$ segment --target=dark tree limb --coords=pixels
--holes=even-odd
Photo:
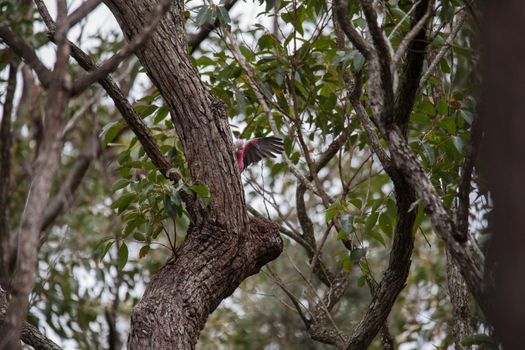
[[[10,180],[11,158],[12,129],[11,124],[14,98],[17,82],[18,63],[10,63],[5,98],[3,105],[2,118],[0,128],[0,285],[6,287],[9,277],[8,264],[10,257],[10,245],[11,235],[9,227],[9,219],[8,211]]]
[[[485,294],[482,274],[477,264],[472,257],[467,251],[457,240],[461,235],[455,226],[441,199],[436,191],[418,160],[410,148],[400,129],[396,127],[386,133],[386,137],[389,144],[389,148],[393,158],[407,181],[421,200],[438,234],[445,242],[447,247],[450,251],[453,258],[460,268],[461,272],[476,300],[483,311],[486,312],[490,309],[490,303],[487,299]]]
[[[350,21],[348,17],[348,0],[334,0],[334,10],[340,27],[345,34],[353,45],[357,48],[366,59],[370,59],[372,54],[373,49],[372,45],[363,38],[354,27]]]
[[[171,5],[171,0],[161,0],[152,12],[150,16],[149,24],[144,27],[141,32],[137,35],[113,56],[95,69],[90,71],[84,76],[78,79],[72,87],[71,91],[71,95],[74,96],[81,93],[92,84],[104,78],[109,74],[115,71],[122,61],[123,61],[133,54],[140,46],[144,45],[145,42],[155,30],[158,24],[162,19],[164,15]]]
[[[373,111],[376,117],[377,121],[383,125],[391,125],[394,121],[394,110],[390,107],[394,105],[393,79],[390,67],[391,58],[388,44],[382,31],[377,22],[377,14],[373,6],[373,0],[361,0],[361,6],[365,16],[372,40],[374,48],[369,61],[369,86],[368,93]]]
[[[87,16],[94,10],[98,7],[102,1],[100,0],[86,0],[68,16],[68,19],[70,27],[72,27],[76,25],[76,24]]]
[[[46,88],[50,83],[52,72],[46,67],[42,63],[31,46],[24,41],[19,35],[11,30],[6,23],[0,23],[0,36],[7,46],[8,46],[35,71],[42,85]]]
[[[414,17],[411,23],[411,33],[415,28],[417,30],[411,41],[407,43],[407,50],[406,61],[401,75],[399,87],[396,95],[395,108],[395,115],[396,123],[402,130],[406,134],[409,119],[419,87],[423,64],[426,54],[426,49],[428,45],[427,34],[426,29],[434,1],[426,0],[422,0],[417,5],[414,13]]]
[[[21,333],[21,340],[26,344],[30,346],[36,350],[62,350],[59,346],[39,331],[38,328],[32,325],[25,321]],[[8,302],[8,294],[0,285],[0,326],[5,318],[7,310]]]

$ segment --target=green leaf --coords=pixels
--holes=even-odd
[[[120,121],[116,121],[108,124],[103,128],[100,136],[101,136],[103,140],[102,142],[102,146],[105,147],[111,142],[113,141],[116,136],[119,132],[124,126]]]
[[[364,276],[360,276],[357,281],[357,285],[361,288],[365,285],[366,280],[366,276],[362,275]]]
[[[348,235],[344,230],[340,230],[337,235],[336,238],[336,240],[341,240],[345,239]]]
[[[128,260],[128,248],[125,242],[121,242],[121,245],[118,251],[118,257],[117,266],[119,270],[122,270],[126,264]]]
[[[380,232],[377,230],[372,230],[368,231],[367,235],[380,243],[386,248],[386,243]]]
[[[377,221],[379,213],[377,211],[372,213],[371,213],[366,220],[365,225],[365,233],[368,233],[375,225]]]
[[[154,119],[154,124],[158,124],[163,121],[168,114],[169,113],[169,109],[166,105],[162,105],[157,111],[156,115]]]
[[[129,193],[125,193],[112,203],[111,208],[116,209],[118,209],[118,213],[120,213],[126,209],[128,208],[132,201],[136,200],[137,198],[136,194],[128,192]]]
[[[435,115],[436,112],[433,104],[428,101],[422,101],[419,105],[419,110],[426,113],[430,115]]]
[[[135,232],[133,236],[134,239],[138,241],[142,241],[140,242],[146,241],[146,239],[145,235],[139,232]]]
[[[208,203],[210,198],[210,194],[209,191],[208,186],[207,186],[203,184],[198,184],[190,187],[190,189],[200,197],[206,203]]]
[[[493,349],[498,349],[498,345],[490,336],[483,334],[476,334],[474,335],[465,337],[461,339],[460,344],[464,346],[481,345],[486,345]]]
[[[114,192],[127,186],[131,181],[128,179],[121,178],[114,183],[111,188],[111,191]]]
[[[218,18],[221,24],[226,25],[230,23],[231,21],[228,11],[226,10],[224,6],[218,6],[218,10],[219,10],[218,14]]]
[[[208,15],[211,11],[210,6],[206,5],[202,5],[198,13],[195,21],[195,25],[199,27],[203,25],[206,21],[208,17]]]
[[[326,210],[325,214],[325,218],[327,222],[333,221],[332,220],[333,218],[337,216],[340,212],[344,210],[344,206],[340,203],[334,203]]]
[[[452,136],[452,140],[456,148],[460,153],[462,152],[464,143],[462,138],[457,136]]]
[[[413,227],[412,233],[414,234],[418,229],[420,227],[421,223],[424,218],[424,211],[422,203],[417,206],[417,212]]]
[[[142,247],[139,252],[139,259],[142,258],[147,255],[150,251],[150,246],[148,245],[146,245]]]
[[[154,113],[159,107],[155,105],[149,105],[141,112],[140,113],[141,118],[145,118]]]
[[[114,243],[116,241],[112,240],[110,241],[108,241],[104,247],[104,248],[99,258],[99,259],[101,262],[111,247]]]
[[[350,261],[353,263],[359,262],[366,254],[367,249],[365,248],[354,248],[350,253]]]

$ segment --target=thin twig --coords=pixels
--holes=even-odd
[[[156,30],[157,26],[163,18],[165,13],[168,11],[172,3],[172,0],[161,0],[152,12],[150,17],[151,19],[150,24],[148,25],[118,52],[105,62],[76,81],[71,90],[71,95],[74,96],[81,93],[92,84],[104,78],[117,69],[120,63],[134,53],[137,49],[141,47],[152,34]]]

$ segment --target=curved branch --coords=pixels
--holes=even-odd
[[[368,42],[359,34],[350,21],[348,17],[348,0],[334,0],[334,10],[338,21],[343,31],[346,35],[350,41],[361,53],[366,59],[370,59],[372,54],[373,48],[369,42]]]
[[[10,29],[7,24],[0,24],[0,38],[2,38],[6,44],[36,72],[41,83],[44,87],[48,87],[50,82],[52,73],[40,60],[31,46],[24,41],[24,39]]]

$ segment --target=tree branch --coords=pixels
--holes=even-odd
[[[71,28],[72,27],[76,25],[76,24],[88,15],[94,10],[95,10],[102,1],[100,0],[87,0],[84,2],[68,16],[68,20]]]
[[[152,12],[150,18],[149,24],[144,27],[143,31],[138,34],[117,53],[105,62],[76,81],[72,88],[71,93],[74,96],[81,93],[92,84],[104,78],[109,74],[115,71],[120,63],[134,53],[138,48],[142,46],[155,30],[158,24],[163,19],[164,15],[169,9],[172,3],[172,0],[161,0]]]
[[[8,272],[11,234],[9,228],[9,220],[8,209],[11,168],[11,155],[12,133],[11,123],[14,97],[17,83],[17,79],[18,63],[10,63],[7,84],[3,108],[2,119],[0,127],[0,266],[0,286],[6,286],[9,278],[9,270]]]
[[[402,133],[396,126],[390,130],[386,132],[386,137],[389,144],[389,148],[396,165],[403,174],[407,181],[421,199],[426,211],[430,217],[431,221],[440,237],[444,240],[468,285],[482,310],[486,313],[490,308],[490,304],[485,295],[482,274],[478,266],[472,257],[465,249],[465,247],[459,244],[456,239],[461,238],[461,235],[455,226],[453,221],[444,206],[442,201],[415,155],[414,155]]]
[[[0,38],[2,38],[6,44],[36,72],[41,83],[44,87],[48,87],[51,79],[51,71],[43,65],[43,64],[37,56],[34,50],[17,34],[10,29],[6,23],[2,23],[0,26]]]
[[[417,8],[427,8],[425,13],[414,25],[413,21],[411,28],[407,34],[403,38],[398,47],[392,59],[391,68],[392,73],[397,69],[397,65],[402,57],[406,52],[409,46],[420,33],[427,24],[430,17],[432,13],[433,3],[426,1],[426,7],[425,7],[424,3],[422,7],[416,6],[416,19],[418,16]],[[422,2],[419,0],[418,4]]]
[[[368,91],[373,111],[379,122],[389,126],[394,120],[394,111],[388,107],[394,105],[393,81],[390,66],[390,60],[391,60],[389,48],[384,35],[377,22],[377,15],[371,0],[361,0],[361,4],[367,23],[374,46],[369,64],[369,87]]]
[[[428,45],[426,25],[432,11],[433,5],[433,0],[423,0],[417,5],[411,25],[410,33],[414,34],[409,42],[406,42],[408,50],[406,61],[396,97],[395,106],[395,122],[406,135],[410,115],[412,110],[417,93],[423,65],[425,59],[426,49]],[[409,36],[408,34],[405,39]]]
[[[463,347],[461,344],[461,340],[466,337],[473,335],[473,330],[471,326],[471,317],[469,307],[469,293],[459,269],[453,259],[450,251],[446,248],[447,266],[447,277],[448,293],[452,307],[453,312],[452,325],[452,332],[455,339],[456,349],[460,350],[465,349],[472,349],[472,347]]]
[[[466,12],[461,12],[458,16],[456,22],[453,26],[450,33],[447,38],[445,42],[437,54],[429,65],[428,68],[421,78],[419,85],[419,88],[423,88],[434,71],[437,66],[443,58],[452,45],[455,38],[462,26],[466,18]]]
[[[22,329],[21,336],[21,340],[26,344],[32,347],[36,350],[61,350],[61,348],[55,343],[40,332],[37,327],[25,322]],[[0,286],[0,328],[5,319],[7,310],[8,302],[8,295],[6,291]]]

